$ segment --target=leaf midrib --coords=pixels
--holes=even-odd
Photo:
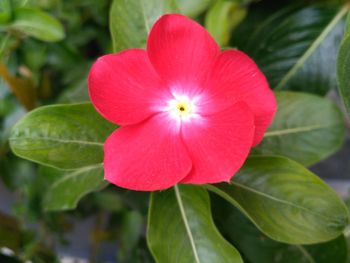
[[[20,137],[16,138],[12,137],[13,138],[9,138],[10,143],[12,141],[31,140],[39,140],[55,142],[59,143],[63,143],[70,144],[68,143],[75,144],[90,145],[99,146],[103,147],[104,144],[101,142],[97,142],[78,140],[73,140],[56,138],[46,137]]]
[[[70,179],[76,176],[81,176],[81,174],[86,172],[90,172],[94,170],[101,169],[103,168],[103,164],[99,162],[99,164],[83,167],[65,174],[59,179],[54,182],[50,187],[50,189],[54,189],[58,186]],[[69,201],[69,203],[66,199],[65,205],[64,207],[60,206],[57,209],[57,203],[56,206],[52,206],[51,201],[49,204],[45,203],[45,210],[50,211],[54,211],[70,209],[75,208],[82,196],[94,191],[94,187],[89,189],[78,193],[79,198],[78,199],[74,199],[73,202]],[[47,203],[48,195],[52,200],[51,193],[52,192],[48,192],[45,197]],[[95,187],[96,188],[102,186],[102,182],[98,182]]]
[[[322,43],[323,41],[329,34],[332,30],[338,23],[346,14],[349,9],[348,5],[344,5],[337,13],[334,17],[320,34],[313,42],[310,46],[305,52],[297,61],[294,65],[285,75],[279,82],[276,86],[274,90],[281,90],[286,83],[295,75],[307,60],[317,49]]]
[[[283,135],[287,135],[297,133],[307,132],[324,128],[327,128],[332,127],[337,125],[323,125],[319,124],[321,125],[314,125],[299,127],[284,129],[279,130],[275,130],[269,131],[264,134],[264,138],[267,137],[278,136]]]
[[[254,193],[268,199],[287,205],[294,207],[307,212],[314,215],[322,218],[328,221],[331,220],[335,219],[334,218],[325,216],[324,215],[308,209],[304,207],[300,206],[296,204],[276,197],[271,195],[269,195],[256,189],[250,187],[239,183],[234,181],[231,181],[230,183],[238,187]]]
[[[147,21],[147,18],[146,13],[144,0],[140,0],[141,4],[142,5],[140,5],[143,18],[145,24],[145,28],[148,35],[150,31],[150,29],[149,21]]]
[[[175,185],[174,188],[176,199],[178,203],[181,215],[186,229],[187,234],[189,239],[196,263],[201,263],[200,259],[199,258],[196,246],[191,230],[188,222],[187,217],[184,206],[182,200],[180,192],[177,185]]]
[[[62,182],[67,180],[75,176],[84,172],[86,172],[100,168],[104,167],[103,166],[102,163],[99,163],[99,164],[88,166],[76,169],[77,170],[73,170],[70,172],[65,174],[59,179],[52,184],[52,187],[54,187],[62,183]]]

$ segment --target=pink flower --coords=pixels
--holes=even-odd
[[[106,55],[98,59],[91,69],[88,82],[91,100],[98,112],[108,120],[122,126],[110,135],[104,146],[104,161],[105,179],[118,186],[135,190],[150,191],[164,189],[179,183],[201,184],[228,181],[237,172],[244,162],[251,148],[260,142],[266,129],[272,121],[276,108],[275,98],[264,76],[253,61],[245,54],[236,50],[228,50],[221,52],[218,46],[205,29],[195,22],[181,15],[163,15],[155,24],[149,35],[146,49],[131,49],[115,54]]]

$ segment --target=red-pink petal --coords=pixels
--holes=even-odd
[[[101,57],[94,64],[90,72],[88,82],[90,98],[95,107],[104,117],[112,122],[122,125],[132,124],[137,123],[147,118],[156,112],[160,106],[166,106],[166,103],[171,96],[166,84],[161,81],[150,62],[146,51],[139,49],[130,49],[117,54],[112,54]]]
[[[201,90],[203,81],[205,80],[211,67],[220,51],[218,46],[208,32],[201,26],[192,20],[181,15],[172,15],[163,15],[154,25],[150,33],[147,44],[147,49],[151,62],[161,77],[166,81],[173,92],[182,94],[185,91],[188,96]]]
[[[272,121],[276,110],[276,101],[273,93],[270,88],[266,79],[253,60],[242,52],[235,50],[226,50],[218,58],[213,69],[210,79],[207,85],[206,96],[208,99],[203,101],[208,105],[202,105],[201,108],[210,110],[212,112],[219,112],[237,102],[238,101],[243,101],[249,106],[254,115],[255,131],[253,146],[257,145],[262,139],[265,131]]]
[[[238,170],[244,162],[250,150],[254,134],[254,120],[250,109],[245,103],[239,102],[221,112],[193,120],[187,124],[183,124],[182,129],[183,138],[192,159],[192,169],[189,175],[180,182],[184,183],[202,184],[209,183],[214,183],[228,181]]]
[[[133,190],[146,191],[151,191],[169,188],[177,183],[187,175],[191,169],[192,163],[185,147],[181,139],[179,128],[166,114],[158,114],[142,123],[128,126],[120,128],[113,133],[107,140],[104,147],[105,151],[104,165],[105,175],[105,179],[114,184],[121,187]]]

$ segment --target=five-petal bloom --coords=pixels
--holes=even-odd
[[[106,55],[98,59],[91,69],[88,82],[90,97],[97,111],[107,119],[122,126],[111,134],[104,146],[105,153],[104,160],[105,179],[114,184],[128,189],[150,191],[164,189],[179,183],[201,184],[228,181],[243,164],[251,148],[260,142],[266,129],[272,121],[276,108],[275,98],[267,83],[266,79],[253,61],[245,54],[236,50],[227,50],[221,53],[218,46],[205,29],[195,22],[181,15],[164,15],[154,25],[149,35],[146,50],[138,49],[131,49],[115,54]]]

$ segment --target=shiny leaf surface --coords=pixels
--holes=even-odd
[[[98,114],[90,103],[84,103],[82,104],[60,105],[45,106],[37,109],[29,113],[16,124],[13,129],[9,139],[11,148],[15,154],[23,158],[42,164],[62,169],[74,169],[102,163],[103,157],[103,144],[107,137],[116,127],[105,120]]]
[[[342,114],[336,105],[332,102],[326,99],[310,94],[293,92],[276,92],[275,94],[277,99],[278,109],[272,124],[268,129],[264,136],[263,142],[253,149],[252,154],[267,155],[273,154],[285,156],[308,166],[316,163],[326,158],[338,150],[343,143],[345,132],[344,123]]]
[[[299,10],[291,12],[290,9],[282,10],[269,18],[266,22],[254,32],[246,45],[241,47],[253,57],[262,70],[266,75],[272,88],[279,90],[284,89],[303,91],[324,95],[329,89],[336,86],[336,74],[335,70],[337,50],[341,39],[343,27],[343,19],[346,13],[346,8],[339,10],[329,7],[307,7]]]
[[[341,263],[345,263],[347,256],[347,245],[343,234],[335,239],[324,243],[312,245],[290,245],[274,241],[262,233],[241,213],[237,209],[233,209],[229,204],[222,203],[220,199],[214,198],[213,213],[215,221],[220,230],[227,236],[228,240],[234,244],[242,253],[247,260],[251,263],[325,263],[334,262]]]
[[[164,191],[152,193],[149,215],[148,230],[148,241],[149,247],[157,263],[175,263],[179,262],[184,263],[228,263],[243,262],[239,254],[234,247],[225,240],[221,236],[213,223],[210,208],[210,202],[208,194],[204,189],[199,186],[185,185],[179,185]]]
[[[260,156],[249,158],[239,173],[235,175],[230,184],[207,185],[208,189],[213,191],[230,202],[242,211],[264,234],[277,241],[293,244],[312,244],[331,240],[339,236],[349,222],[348,211],[344,203],[331,188],[315,175],[302,166],[295,162],[283,157],[267,157]]]

